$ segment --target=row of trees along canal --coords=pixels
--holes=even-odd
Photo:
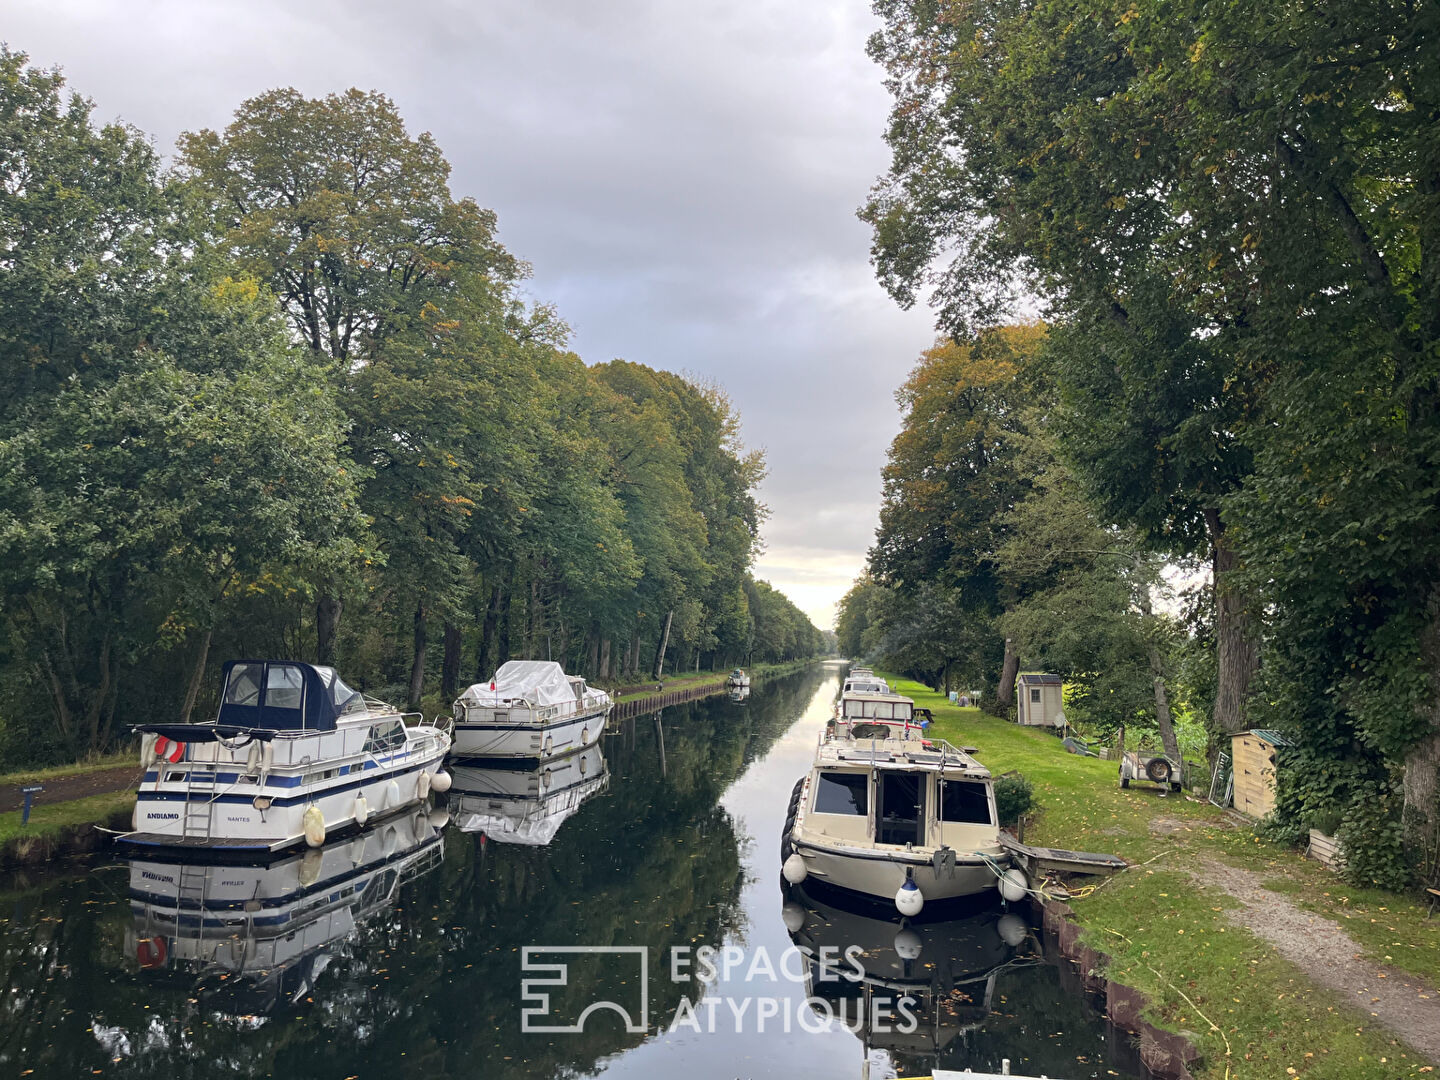
[[[1073,0],[1043,7],[998,0],[964,3],[876,0],[882,24],[869,49],[890,75],[892,164],[861,214],[872,226],[879,278],[904,305],[928,295],[946,340],[926,355],[899,396],[907,417],[885,473],[885,506],[869,569],[842,610],[842,648],[870,651],[929,679],[986,680],[1009,705],[1017,661],[1063,671],[1078,693],[1071,712],[1109,725],[1157,718],[1166,688],[1207,725],[1213,747],[1247,726],[1278,728],[1296,745],[1279,773],[1278,831],[1292,835],[1338,808],[1352,878],[1392,885],[1436,877],[1440,834],[1440,52],[1440,8],[1344,3],[1326,19],[1269,4],[1146,6]],[[1177,621],[1147,607],[1162,559],[1207,568],[1209,587]],[[1014,325],[1025,311],[1042,313],[1045,327]]]
[[[497,240],[495,214],[449,191],[449,166],[429,135],[411,136],[388,98],[359,90],[315,100],[281,89],[244,102],[226,131],[185,134],[169,171],[139,131],[92,123],[90,102],[68,94],[61,77],[0,51],[0,123],[6,160],[0,207],[4,252],[0,267],[0,431],[0,761],[52,759],[110,745],[125,722],[190,716],[206,706],[220,658],[275,654],[335,663],[368,690],[418,703],[438,688],[441,702],[509,657],[553,658],[596,679],[658,678],[663,670],[795,659],[819,652],[822,636],[792,603],[749,572],[764,511],[753,496],[764,462],[739,444],[737,415],[720,389],[622,360],[590,367],[566,348],[567,329],[553,309],[520,300],[526,267]]]

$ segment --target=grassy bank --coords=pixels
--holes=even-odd
[[[1066,754],[1052,733],[1020,727],[972,709],[960,709],[917,683],[892,678],[897,690],[935,711],[934,735],[978,749],[977,757],[996,774],[1016,769],[1030,780],[1041,808],[1027,832],[1027,841],[1059,847],[1113,852],[1144,865],[1116,877],[1073,905],[1087,944],[1111,954],[1110,976],[1147,994],[1153,1004],[1147,1019],[1166,1029],[1192,1033],[1205,1055],[1204,1077],[1288,1080],[1293,1077],[1353,1080],[1433,1074],[1428,1063],[1378,1025],[1363,996],[1344,996],[1319,985],[1266,942],[1226,917],[1239,903],[1222,890],[1199,882],[1190,872],[1207,863],[1240,868],[1264,875],[1267,887],[1342,924],[1368,958],[1440,982],[1440,920],[1424,920],[1424,907],[1411,898],[1345,886],[1332,874],[1294,852],[1260,841],[1251,829],[1210,805],[1142,786],[1119,789],[1116,763]]]
[[[135,795],[133,789],[97,795],[85,798],[51,804],[33,806],[28,825],[21,825],[21,811],[16,811],[0,814],[0,849],[8,850],[14,842],[58,839],[77,827],[82,827],[107,822],[122,812],[127,812],[134,805]]]

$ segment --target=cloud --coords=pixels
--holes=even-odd
[[[574,347],[592,363],[618,357],[713,378],[727,389],[742,414],[747,442],[765,448],[771,470],[761,494],[772,510],[760,572],[822,624],[860,566],[873,533],[884,452],[899,424],[892,391],[933,336],[929,312],[900,312],[875,283],[868,264],[869,231],[853,214],[888,159],[882,136],[889,100],[862,48],[875,24],[865,0],[688,0],[486,0],[395,4],[385,0],[105,3],[76,0],[13,0],[7,7],[6,39],[43,65],[63,65],[73,87],[95,99],[100,118],[123,118],[152,134],[167,151],[181,130],[224,126],[239,101],[269,87],[288,84],[313,95],[361,85],[394,96],[413,131],[432,131],[454,166],[452,187],[498,212],[503,242],[535,268],[529,294],[554,303],[575,329]]]

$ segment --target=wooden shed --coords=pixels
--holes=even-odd
[[[1021,725],[1059,727],[1063,722],[1062,681],[1060,675],[1025,671],[1018,676],[1017,720]]]
[[[1233,806],[1254,818],[1262,818],[1272,812],[1275,805],[1277,750],[1290,744],[1279,732],[1266,729],[1254,729],[1232,735]]]

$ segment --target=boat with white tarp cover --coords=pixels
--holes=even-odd
[[[466,689],[454,703],[454,756],[458,758],[495,758],[543,760],[576,752],[598,740],[613,704],[610,696],[603,691],[589,687],[583,677],[567,675],[559,663],[551,661],[513,660],[501,665],[490,682],[475,684]]]
[[[138,791],[133,831],[118,835],[121,842],[138,847],[171,847],[239,854],[273,852],[304,842],[315,848],[337,831],[365,825],[448,789],[450,778],[441,768],[452,739],[443,727],[420,723],[420,714],[404,714],[347,686],[333,668],[291,661],[239,660],[225,663],[218,718],[203,723],[138,725],[144,774]]]

